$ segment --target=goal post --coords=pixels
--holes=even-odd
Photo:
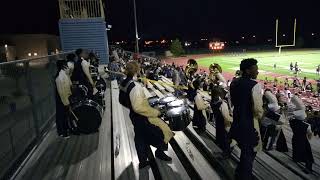
[[[291,44],[282,44],[280,45],[278,41],[279,27],[279,21],[280,20],[276,19],[276,48],[279,48],[279,54],[281,54],[281,51],[283,47],[295,47],[296,41],[296,30],[297,20],[295,19],[294,18],[293,34],[293,43]]]

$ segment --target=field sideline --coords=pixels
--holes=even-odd
[[[209,67],[213,63],[217,63],[221,65],[222,69],[226,72],[234,74],[234,72],[239,68],[240,60],[247,58],[255,58],[258,60],[259,70],[259,79],[264,79],[266,76],[283,78],[288,76],[293,77],[296,75],[289,71],[289,66],[291,62],[293,63],[298,62],[299,67],[303,71],[297,76],[301,78],[305,77],[315,80],[320,78],[316,73],[316,68],[320,63],[320,50],[308,50],[303,51],[292,51],[284,52],[280,55],[276,52],[258,52],[240,53],[236,54],[232,53],[218,55],[220,54],[205,57],[196,59],[200,67]],[[276,64],[276,69],[273,68],[274,64]]]

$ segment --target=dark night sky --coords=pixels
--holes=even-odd
[[[320,34],[320,18],[319,9],[316,0],[293,1],[283,0],[204,0],[136,0],[138,9],[139,33],[142,38],[146,39],[179,37],[185,39],[197,39],[203,37],[221,37],[227,39],[237,38],[243,35],[255,35],[266,38],[274,36],[274,25],[276,17],[281,17],[282,22],[281,27],[291,27],[289,21],[294,17],[298,17],[298,31],[301,35],[313,32]],[[0,11],[1,26],[0,33],[58,33],[58,0],[36,0],[12,1],[1,2]],[[107,22],[113,26],[110,36],[114,40],[125,40],[129,38],[134,38],[134,28],[133,19],[132,0],[106,0],[107,14]]]

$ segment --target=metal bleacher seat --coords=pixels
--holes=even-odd
[[[107,179],[112,177],[112,165],[111,146],[112,148],[111,129],[111,104],[107,102],[111,102],[110,90],[108,87],[105,94],[106,107],[101,126],[98,133],[88,135],[72,136],[68,139],[64,139],[57,136],[55,127],[52,127],[49,132],[45,135],[40,143],[35,146],[34,151],[21,165],[17,172],[13,175],[11,179],[22,180],[34,180],[39,179],[43,180],[68,179],[86,180],[90,179],[101,180]]]
[[[187,128],[185,132],[188,138],[200,148],[202,149],[202,153],[206,154],[206,157],[211,159],[210,160],[220,165],[217,166],[223,167],[226,174],[231,178],[233,173],[232,167],[235,167],[240,158],[240,149],[236,146],[233,152],[233,156],[232,160],[222,160],[218,161],[216,160],[218,155],[221,151],[219,147],[214,144],[215,136],[215,127],[211,124],[207,124],[207,132],[204,136],[203,134],[199,135],[194,131],[191,125]],[[292,171],[281,163],[269,156],[263,152],[259,152],[255,160],[253,172],[257,179],[266,179],[266,177],[273,179],[295,179],[297,180],[303,177],[300,173],[298,174]],[[200,93],[207,99],[209,99],[209,95],[204,92]],[[191,109],[191,117],[193,114],[193,110]],[[193,104],[189,102],[190,105]]]

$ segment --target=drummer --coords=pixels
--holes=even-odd
[[[82,49],[78,49],[76,52],[79,58],[75,64],[74,66],[74,70],[71,78],[73,79],[71,80],[77,84],[78,84],[86,86],[88,89],[88,97],[92,97],[93,95],[93,91],[95,86],[94,82],[90,73],[90,64],[87,59],[88,59],[88,53],[87,51]]]
[[[71,95],[71,88],[72,84],[69,75],[68,77],[69,71],[69,69],[67,65],[67,62],[63,60],[59,60],[58,62],[57,60],[57,69],[58,69],[55,81],[56,85],[56,123],[58,135],[64,138],[69,138],[70,136],[68,130],[68,117],[70,106],[69,98]]]
[[[207,103],[206,103],[200,93],[200,83],[201,83],[199,79],[195,79],[192,84],[194,89],[194,93],[192,93],[192,96],[194,97],[191,98],[194,104],[194,113],[192,123],[193,121],[193,126],[197,127],[200,132],[204,132],[206,130],[207,116],[206,109],[207,109],[211,106]]]
[[[139,161],[139,168],[143,168],[149,165],[148,156],[148,146],[151,145],[157,148],[155,155],[158,158],[165,161],[170,161],[173,159],[163,152],[168,150],[168,142],[170,141],[174,134],[166,123],[157,117],[161,114],[159,110],[151,107],[148,102],[147,98],[145,95],[142,87],[139,83],[135,82],[137,79],[138,72],[140,72],[140,67],[138,63],[134,61],[131,62],[127,63],[125,73],[128,77],[120,84],[120,91],[119,100],[121,104],[130,109],[130,118],[134,127],[135,139],[134,139]]]

